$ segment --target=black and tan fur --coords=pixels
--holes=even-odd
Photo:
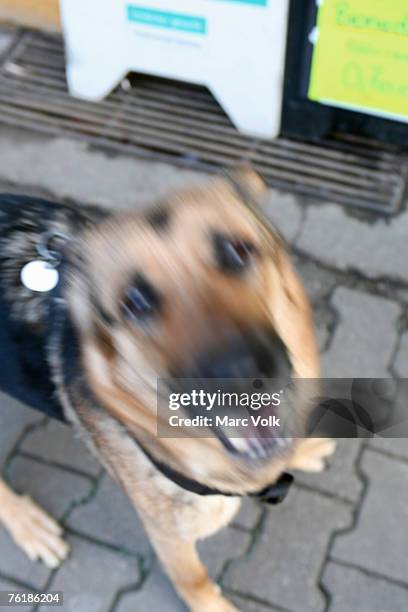
[[[301,440],[265,461],[254,463],[228,452],[216,437],[193,438],[156,437],[156,378],[187,371],[196,358],[230,340],[226,329],[237,331],[250,327],[268,328],[284,343],[295,377],[315,378],[319,376],[318,356],[308,301],[279,236],[263,222],[260,212],[252,210],[226,179],[217,178],[205,186],[171,196],[152,214],[77,212],[55,206],[47,221],[37,218],[34,203],[30,209],[16,201],[20,222],[8,235],[0,232],[0,245],[2,256],[1,281],[12,317],[30,333],[42,334],[47,328],[48,307],[47,296],[35,297],[18,283],[18,273],[24,263],[35,257],[37,235],[50,228],[74,238],[64,248],[66,268],[60,326],[52,329],[46,340],[47,368],[66,419],[72,423],[126,493],[140,515],[156,552],[181,597],[193,612],[227,612],[235,609],[211,582],[194,548],[197,540],[209,536],[228,523],[239,509],[240,498],[217,495],[205,497],[186,491],[163,476],[140,449],[141,443],[151,455],[192,479],[219,490],[244,494],[258,490],[277,479],[285,469],[320,470],[334,446],[330,440]],[[68,551],[59,538],[58,527],[29,501],[20,499],[0,482],[0,518],[29,555],[56,564]],[[127,286],[142,275],[160,296],[160,310],[148,325],[138,326],[123,318],[121,303]],[[223,235],[252,245],[248,267],[242,274],[226,274],[217,258],[213,236]],[[238,179],[252,199],[260,198],[264,188],[258,176],[246,172]]]

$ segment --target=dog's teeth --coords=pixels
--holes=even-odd
[[[249,445],[247,439],[240,437],[236,437],[238,438],[230,438],[230,442],[235,449],[241,452],[247,452],[249,449]]]
[[[224,430],[224,434],[227,436],[231,446],[241,455],[246,455],[253,460],[266,459],[270,454],[271,449],[276,446],[283,448],[289,444],[290,439],[283,439],[278,437],[268,438],[262,440],[256,437],[245,437],[239,436],[240,432],[237,428],[228,428],[228,430]],[[231,437],[235,435],[236,437]]]

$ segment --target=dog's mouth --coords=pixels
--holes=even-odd
[[[290,446],[293,417],[293,404],[290,399],[292,383],[292,367],[285,346],[276,334],[263,332],[236,336],[223,346],[221,350],[209,351],[195,362],[192,367],[179,373],[172,381],[172,390],[187,396],[199,395],[199,401],[187,403],[182,410],[191,418],[206,417],[205,426],[220,442],[228,453],[239,459],[246,461],[264,461],[279,453],[283,452]]]
[[[219,440],[227,451],[240,459],[251,461],[265,461],[278,453],[282,453],[290,446],[292,439],[288,432],[284,419],[280,416],[276,416],[279,412],[264,407],[263,409],[243,417],[244,424],[236,424],[235,420],[232,425],[219,425],[212,428],[213,433]],[[273,418],[280,423],[279,425],[273,424]],[[256,419],[255,423],[252,418]]]

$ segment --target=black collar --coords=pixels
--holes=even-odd
[[[189,478],[165,464],[156,459],[137,441],[138,445],[153,465],[167,478],[180,487],[190,492],[203,496],[215,495],[230,496],[242,496],[247,495],[255,498],[262,502],[272,505],[276,505],[284,500],[295,478],[291,474],[283,473],[276,482],[258,491],[247,494],[228,492],[209,487],[195,480]]]

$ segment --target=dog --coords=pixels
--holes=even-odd
[[[246,381],[267,377],[318,380],[319,360],[309,303],[301,283],[292,266],[281,236],[263,217],[260,204],[266,188],[259,176],[246,169],[227,177],[215,177],[206,184],[171,195],[147,213],[112,212],[52,203],[40,199],[6,195],[0,197],[0,265],[2,336],[0,387],[7,393],[36,408],[71,423],[127,495],[140,516],[156,553],[181,598],[193,612],[230,612],[236,609],[210,580],[196,550],[196,542],[227,525],[237,513],[242,496],[251,495],[273,503],[282,498],[290,482],[287,470],[321,471],[334,448],[333,440],[294,437],[255,431],[248,436],[229,437],[221,427],[206,428],[205,436],[183,426],[176,437],[163,413],[158,410],[158,378],[169,392],[191,390],[188,381],[228,380],[228,388],[246,389]],[[15,494],[3,480],[0,484],[0,519],[29,557],[57,566],[69,553],[58,525],[30,500]],[[290,409],[303,424],[310,405],[305,401],[302,410]],[[31,270],[40,265],[40,280]]]

